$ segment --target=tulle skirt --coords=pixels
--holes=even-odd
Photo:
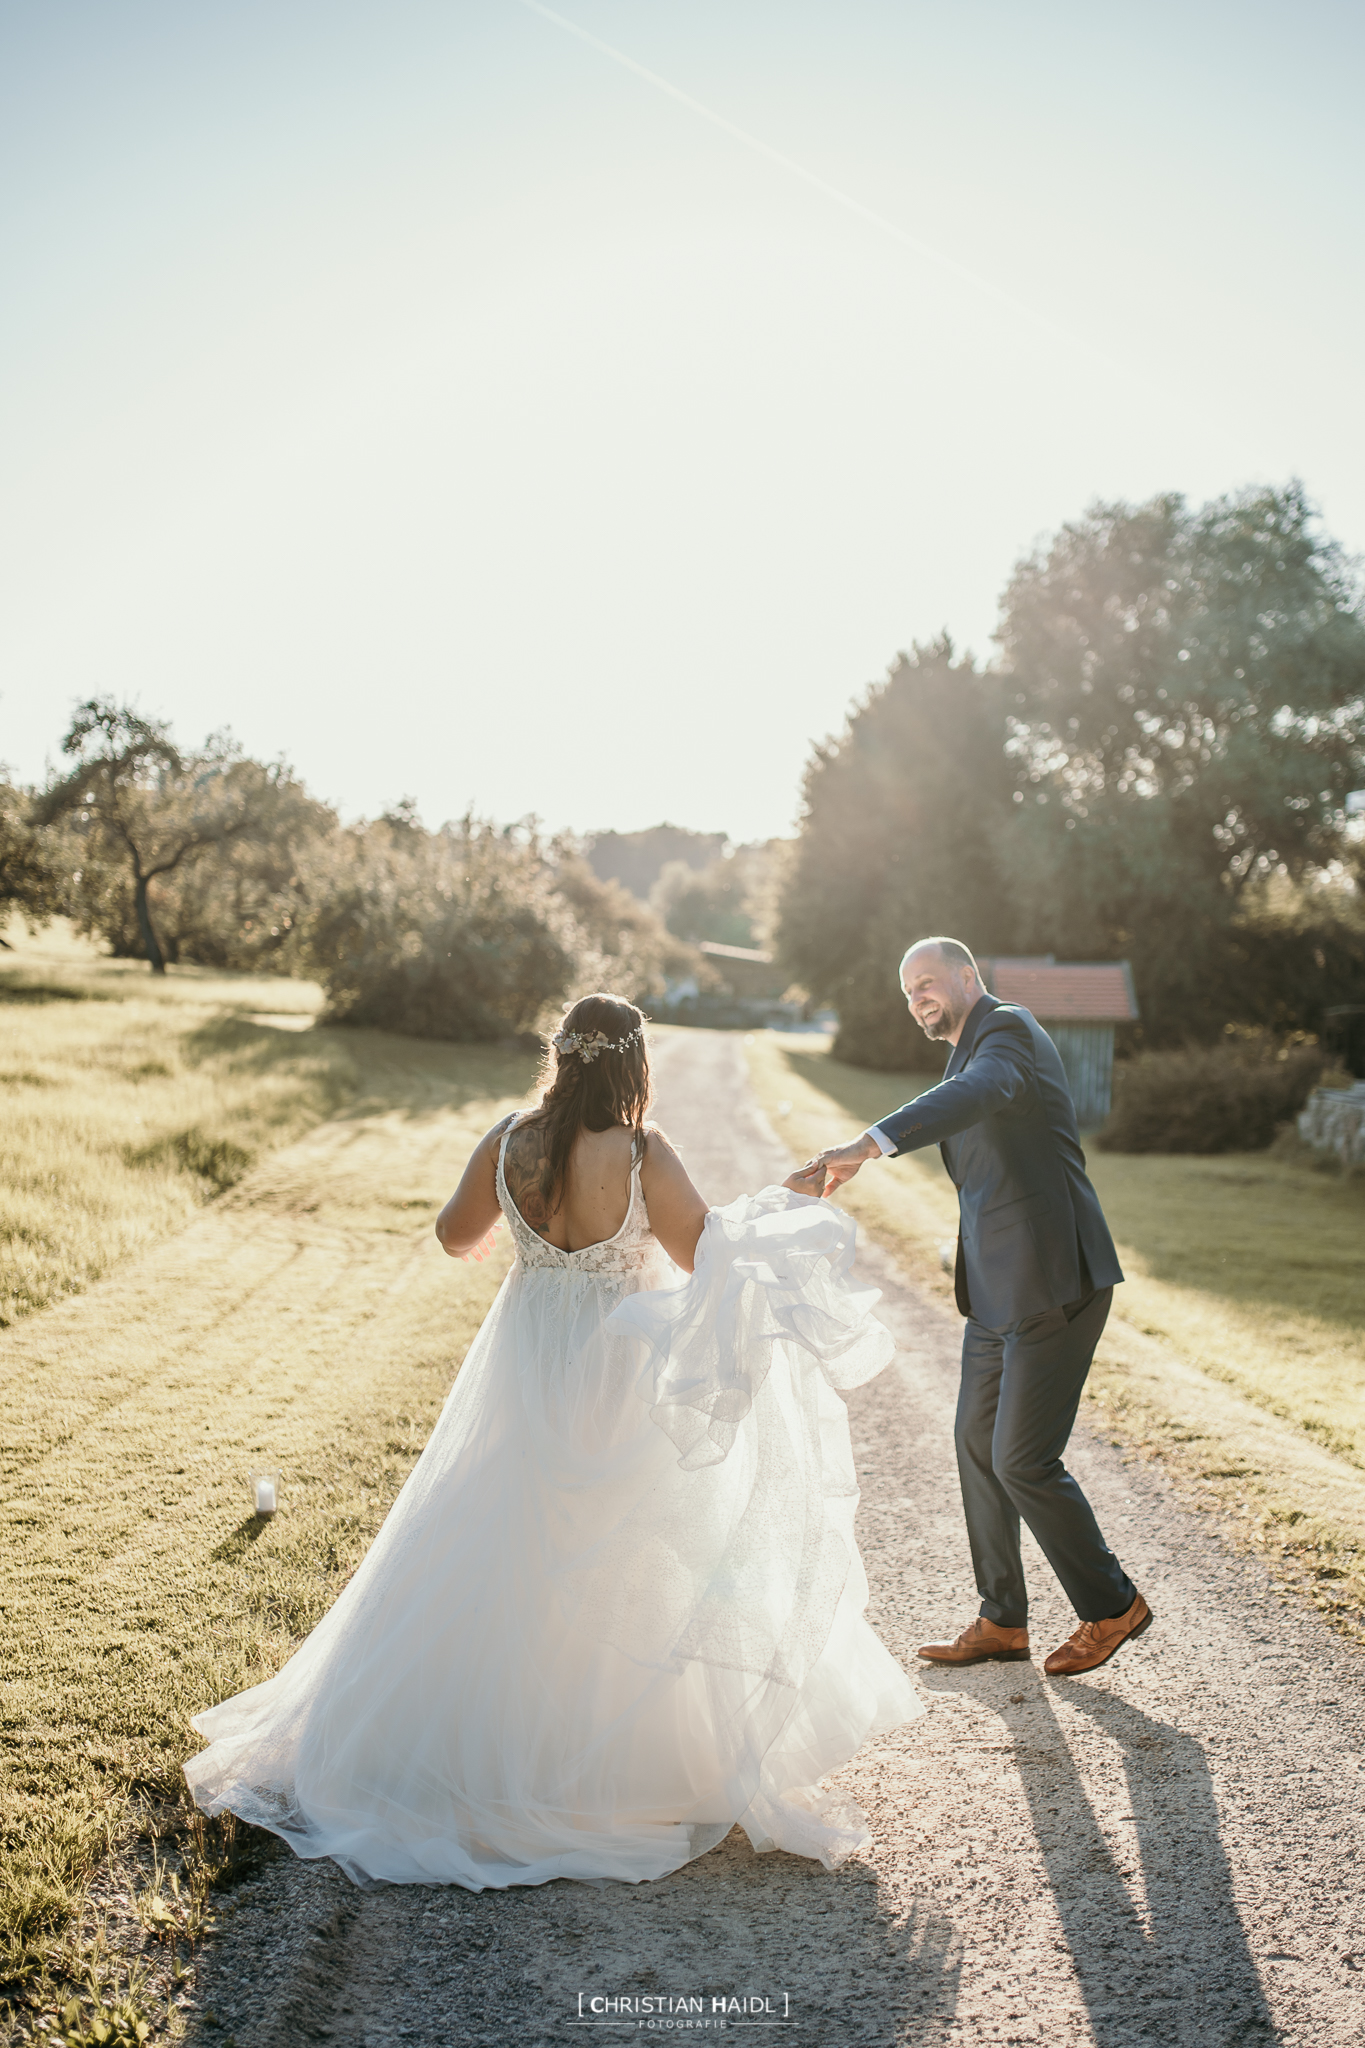
[[[326,1617],[276,1677],[194,1717],[209,1746],[185,1766],[196,1802],[276,1831],[303,1857],[331,1856],[356,1882],[458,1883],[474,1890],[562,1878],[656,1879],[715,1845],[739,1820],[757,1849],[781,1848],[835,1865],[868,1839],[862,1814],[821,1789],[820,1780],[871,1737],[922,1712],[920,1697],[864,1619],[867,1584],[852,1532],[857,1490],[845,1406],[836,1393],[879,1372],[893,1350],[865,1295],[848,1286],[854,1226],[830,1205],[774,1188],[709,1214],[693,1277],[658,1289],[658,1254],[625,1273],[514,1266],[467,1358],[430,1440],[365,1560]]]

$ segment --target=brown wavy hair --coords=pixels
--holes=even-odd
[[[543,1094],[538,1108],[522,1120],[519,1129],[538,1128],[544,1148],[540,1190],[548,1215],[558,1207],[573,1146],[581,1130],[599,1131],[622,1125],[641,1138],[652,1097],[650,1063],[644,1032],[647,1019],[634,1004],[603,991],[582,997],[566,1010],[561,1030],[589,1035],[600,1032],[613,1044],[638,1029],[639,1037],[623,1051],[601,1051],[589,1062],[576,1051],[560,1052],[551,1044],[547,1048],[540,1078]]]

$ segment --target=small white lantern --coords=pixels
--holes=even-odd
[[[252,1492],[255,1514],[264,1520],[271,1517],[276,1513],[279,1502],[280,1475],[276,1470],[249,1472],[248,1482]]]

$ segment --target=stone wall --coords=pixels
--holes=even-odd
[[[1321,1088],[1314,1090],[1297,1121],[1300,1136],[1317,1150],[1335,1155],[1346,1170],[1365,1167],[1365,1082],[1358,1082],[1348,1089]]]

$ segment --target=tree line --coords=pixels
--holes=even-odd
[[[810,1000],[839,1010],[841,1057],[888,1069],[939,1062],[907,1018],[895,968],[907,940],[933,930],[955,933],[980,953],[1132,960],[1147,1048],[1211,1042],[1230,1025],[1311,1034],[1333,1002],[1365,1001],[1365,847],[1346,815],[1346,794],[1365,785],[1365,614],[1357,572],[1294,486],[1240,492],[1195,509],[1173,494],[1139,505],[1097,505],[1018,564],[1002,596],[997,659],[982,665],[943,637],[907,652],[855,706],[842,733],[813,748],[797,840],[734,848],[720,836],[666,826],[588,841],[467,817],[428,831],[409,804],[347,826],[283,764],[252,760],[225,734],[184,750],[163,724],[104,698],[80,705],[63,741],[63,768],[36,791],[0,779],[0,906],[39,920],[61,913],[123,957],[315,975],[325,985],[333,1018],[438,1037],[491,1038],[533,1027],[553,1004],[598,985],[656,1004],[671,977],[709,974],[695,941],[772,947]]]
[[[428,831],[408,801],[374,819],[343,826],[332,809],[311,796],[287,764],[254,761],[226,734],[193,751],[178,746],[165,724],[105,698],[80,705],[62,742],[66,766],[39,791],[0,782],[0,907],[39,923],[60,914],[119,956],[145,959],[156,975],[182,961],[225,969],[304,973],[323,982],[332,1020],[448,1039],[495,1039],[532,1028],[551,1005],[603,985],[645,1002],[662,995],[668,976],[689,972],[695,955],[618,881],[598,876],[571,835],[546,838],[531,821],[505,827],[469,816]]]
[[[1173,494],[1139,505],[1099,504],[1018,564],[1002,596],[996,662],[984,667],[945,638],[911,649],[855,707],[842,733],[816,747],[806,775],[802,824],[777,935],[793,974],[842,1018],[837,1051],[852,1062],[891,1069],[942,1062],[907,1020],[895,967],[910,938],[939,930],[961,937],[980,953],[1131,960],[1143,1019],[1132,1035],[1148,1048],[1210,1042],[1231,1025],[1316,1033],[1328,1005],[1365,1000],[1365,848],[1346,811],[1346,794],[1365,785],[1365,617],[1356,567],[1320,528],[1301,486],[1242,491],[1195,509]]]

